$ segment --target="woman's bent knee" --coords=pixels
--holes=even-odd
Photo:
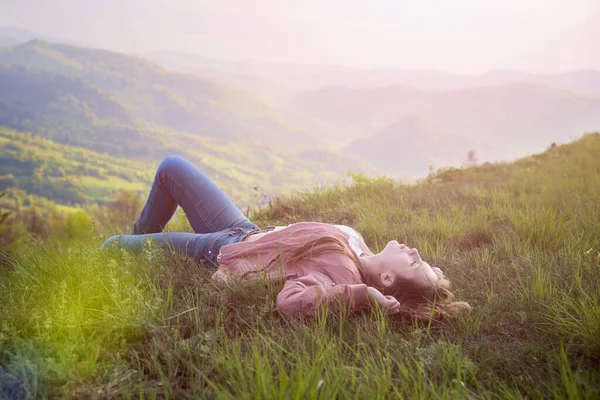
[[[173,155],[171,155],[164,158],[158,168],[159,171],[166,172],[171,172],[181,167],[186,161],[185,159],[179,156]]]

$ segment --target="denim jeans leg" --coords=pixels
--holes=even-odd
[[[134,253],[141,253],[144,245],[148,240],[152,239],[158,246],[169,249],[177,253],[181,256],[192,257],[198,264],[202,264],[209,269],[215,269],[218,267],[219,257],[221,247],[225,245],[239,242],[249,234],[256,231],[255,225],[251,224],[244,227],[229,228],[218,232],[201,234],[182,232],[166,232],[150,234],[132,235],[120,235],[114,236],[106,240],[102,247],[103,249],[114,246],[119,246],[125,248]]]
[[[178,156],[167,156],[158,167],[149,196],[139,218],[134,224],[134,234],[151,233],[157,233],[162,231],[175,212],[178,206],[182,207],[195,233],[208,233],[220,231],[232,227],[253,225],[223,192],[204,174],[190,162]]]
[[[117,241],[119,246],[125,248],[134,253],[140,253],[145,243],[151,239],[160,247],[166,248],[176,252],[182,256],[189,256],[200,261],[202,260],[202,253],[209,251],[207,247],[214,241],[214,237],[219,233],[198,234],[183,232],[161,232],[161,233],[134,235],[120,235]]]

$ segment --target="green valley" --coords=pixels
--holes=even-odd
[[[59,204],[71,205],[97,203],[102,204],[112,202],[115,194],[121,191],[134,191],[143,196],[147,194],[151,186],[155,170],[161,159],[151,162],[97,152],[84,147],[66,145],[28,134],[0,127],[0,192],[4,190],[10,192],[7,197],[0,199],[0,206],[9,209],[15,209],[22,201],[23,191],[32,195],[52,200]],[[197,165],[215,181],[241,207],[254,205],[263,201],[262,195],[272,196],[276,187],[278,194],[287,193],[309,185],[332,183],[347,174],[346,163],[335,160],[353,162],[352,156],[342,156],[327,152],[320,154],[307,153],[289,158],[261,149],[237,148],[234,143],[203,138],[194,138],[202,150],[192,149],[183,154]]]

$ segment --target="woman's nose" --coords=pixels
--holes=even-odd
[[[410,254],[416,256],[419,260],[421,259],[417,249],[415,248],[411,248],[409,251]]]

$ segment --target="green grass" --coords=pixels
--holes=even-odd
[[[440,171],[412,187],[383,178],[369,179],[354,175],[354,184],[317,189],[275,201],[272,206],[254,213],[253,218],[261,227],[310,220],[347,224],[358,228],[373,251],[379,251],[390,238],[419,248],[423,258],[442,268],[454,284],[456,297],[473,305],[473,312],[465,318],[434,325],[414,325],[406,321],[390,320],[377,313],[356,315],[325,313],[307,324],[282,318],[274,311],[277,289],[256,283],[249,286],[216,284],[210,280],[210,272],[150,245],[137,257],[119,249],[100,252],[101,238],[81,242],[33,244],[15,260],[14,270],[0,273],[0,389],[15,388],[28,397],[121,398],[272,398],[295,399],[316,398],[575,399],[600,397],[600,206],[600,134],[592,134],[581,140],[511,164],[484,165],[469,169]],[[175,230],[187,226],[178,215],[169,228]]]

